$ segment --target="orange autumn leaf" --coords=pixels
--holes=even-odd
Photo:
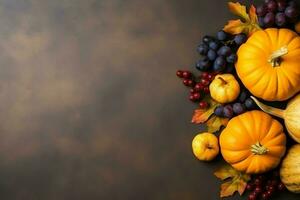
[[[249,15],[246,11],[246,7],[237,2],[238,3],[229,2],[228,5],[230,11],[234,14],[240,17],[242,19],[230,20],[228,22],[223,29],[226,32],[233,34],[246,33],[244,34],[250,35],[256,31],[261,29],[260,28],[258,22],[258,20],[255,7],[252,4],[249,9]]]
[[[229,9],[233,14],[238,16],[245,20],[250,20],[249,15],[248,15],[246,10],[246,6],[242,5],[238,2],[234,3],[235,2],[228,2],[228,7]]]
[[[229,165],[225,165],[220,168],[214,173],[215,176],[222,180],[227,180],[228,178],[228,181],[227,181],[221,185],[220,198],[231,196],[237,191],[241,196],[244,193],[247,183],[250,179],[251,178],[250,175],[240,172],[236,170],[232,167]]]
[[[191,122],[197,124],[201,123],[205,123],[210,117],[214,112],[215,108],[219,105],[218,103],[211,99],[207,100],[210,106],[206,109],[196,109],[194,112]]]
[[[206,122],[207,127],[207,131],[211,133],[218,131],[219,131],[222,126],[226,126],[229,120],[227,119],[229,118],[221,118],[214,115]]]

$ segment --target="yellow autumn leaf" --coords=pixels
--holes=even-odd
[[[214,115],[206,122],[207,130],[208,132],[212,133],[218,131],[219,131],[222,126],[226,126],[229,120],[228,118],[224,118],[218,117]]]

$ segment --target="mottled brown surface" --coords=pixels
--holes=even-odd
[[[193,157],[190,146],[192,138],[201,129],[189,123],[194,106],[187,101],[187,92],[173,73],[178,68],[191,68],[197,57],[195,48],[202,35],[216,32],[230,16],[225,7],[227,1],[213,0],[191,0],[185,1],[163,0],[0,0],[0,176],[0,197],[4,200],[130,200],[138,199],[147,200],[217,200],[219,183],[212,173],[219,163],[200,163]],[[286,195],[284,199],[297,199],[296,196]]]

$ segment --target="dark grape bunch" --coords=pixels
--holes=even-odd
[[[199,76],[201,77],[195,77],[190,71],[182,70],[177,70],[176,74],[178,77],[183,79],[183,84],[188,87],[190,88],[190,92],[189,99],[193,102],[199,102],[199,107],[203,109],[208,107],[209,106],[207,102],[202,99],[205,95],[210,93],[209,89],[209,85],[214,78],[215,75],[212,73],[204,72]]]
[[[220,117],[231,118],[235,116],[239,115],[247,111],[252,110],[255,108],[255,103],[250,97],[250,96],[249,92],[245,89],[241,91],[239,96],[236,101],[230,104],[225,105],[221,105],[215,108],[214,113],[215,115]]]
[[[247,184],[246,188],[250,193],[248,196],[248,200],[268,200],[278,192],[282,192],[286,189],[284,185],[280,180],[278,169],[273,171],[266,174],[258,175],[257,175],[251,179],[253,180]]]
[[[299,17],[299,12],[297,4],[294,0],[264,0],[264,4],[257,6],[256,11],[257,17],[258,15],[259,25],[264,28],[275,27],[283,28],[281,27],[288,27],[292,24],[298,21]]]
[[[243,33],[233,36],[223,31],[219,31],[215,37],[211,36],[204,36],[201,44],[197,48],[198,53],[203,57],[196,62],[196,68],[201,71],[211,71],[219,73],[220,72],[225,72],[232,73],[234,69],[234,64],[237,59],[236,51],[239,46],[247,40],[247,36]]]

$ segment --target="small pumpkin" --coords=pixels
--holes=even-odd
[[[217,156],[219,152],[219,148],[218,139],[214,134],[207,132],[203,133],[201,133],[195,136],[192,142],[192,149],[195,156],[200,160],[205,161],[209,161],[213,159]]]
[[[223,74],[221,75],[217,75],[211,83],[209,87],[211,96],[213,99],[220,103],[228,103],[234,101],[238,96],[240,92],[240,88],[239,84],[235,78],[232,74]]]
[[[231,119],[224,130],[222,132],[220,136],[220,142],[221,152],[224,159],[236,169],[243,172],[251,174],[262,173],[270,170],[279,165],[281,159],[285,152],[286,137],[283,131],[282,125],[276,120],[264,112],[255,110],[247,112]]]
[[[296,193],[300,193],[300,148],[300,144],[298,144],[291,147],[288,152],[282,163],[280,170],[280,176],[281,180],[287,188],[290,191]]]
[[[284,119],[285,125],[289,134],[296,142],[300,143],[300,123],[299,125],[300,119],[300,94],[296,95],[293,99],[289,101],[285,110],[280,109],[265,105],[257,100],[255,97],[251,97],[256,103],[263,111],[273,115]]]
[[[288,99],[300,91],[300,37],[294,32],[288,29],[281,29],[269,28],[269,29],[257,31],[239,48],[237,53],[238,57],[237,63],[235,65],[238,76],[246,87],[253,95],[268,101],[280,101]]]

